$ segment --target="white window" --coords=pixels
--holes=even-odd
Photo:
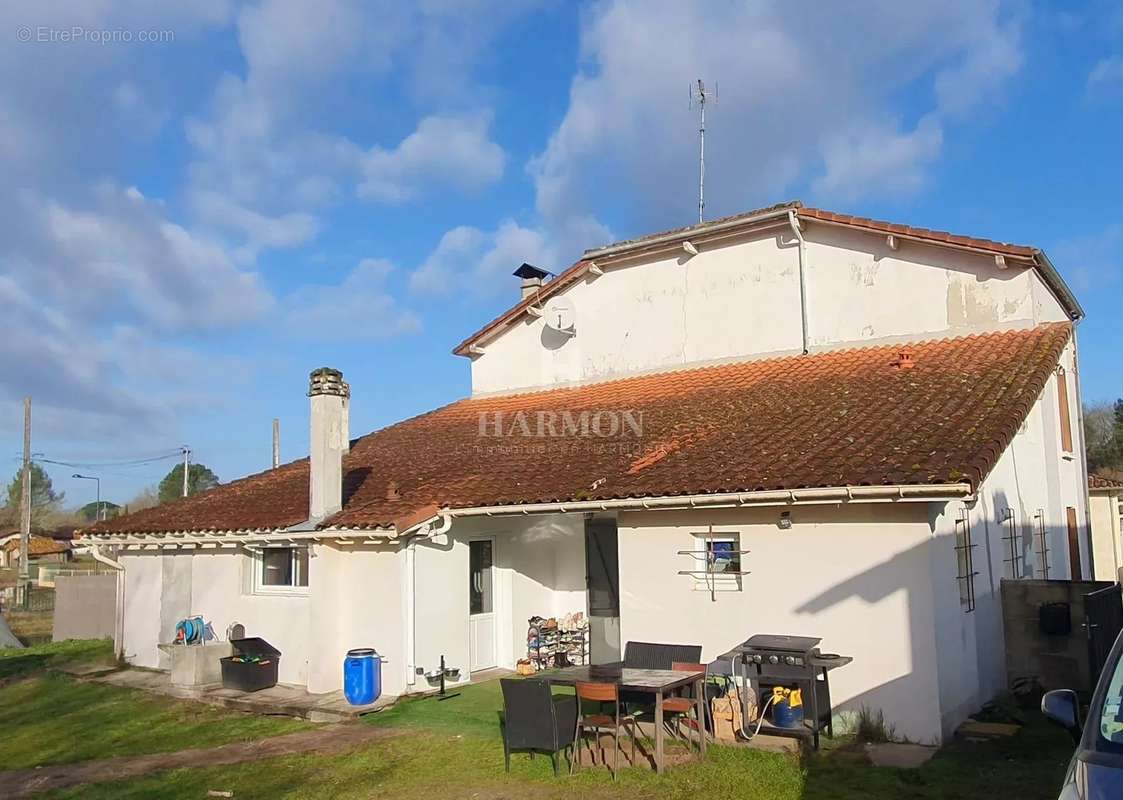
[[[696,565],[692,571],[696,589],[708,591],[739,591],[742,587],[742,552],[739,533],[707,533],[694,533],[695,543],[695,557]]]
[[[308,586],[309,551],[307,546],[279,546],[277,547],[266,547],[254,555],[254,592],[259,593],[306,593]]]

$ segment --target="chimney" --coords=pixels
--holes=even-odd
[[[350,389],[339,370],[325,367],[311,372],[308,395],[310,399],[310,493],[309,514],[311,522],[319,522],[342,510],[342,458],[349,448],[348,418]]]
[[[909,350],[902,350],[898,352],[897,359],[893,365],[899,369],[912,369],[915,365],[914,354]]]
[[[521,279],[521,296],[524,300],[529,297],[535,295],[543,285],[545,279],[550,273],[547,271],[524,262],[513,274]]]

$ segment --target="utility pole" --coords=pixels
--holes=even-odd
[[[31,396],[24,397],[24,425],[20,512],[20,556],[19,583],[25,586],[30,583],[29,560],[29,545],[32,503],[31,476]]]
[[[188,495],[188,479],[190,460],[190,449],[186,446],[182,447],[184,457],[183,472],[182,497],[186,498]]]
[[[280,465],[280,425],[279,418],[274,418],[272,425],[272,468],[275,469]]]

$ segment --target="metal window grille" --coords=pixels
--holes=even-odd
[[[742,586],[742,576],[750,574],[742,568],[742,557],[750,551],[740,549],[740,533],[715,534],[711,525],[706,532],[693,534],[702,546],[696,550],[679,550],[678,555],[692,556],[705,569],[680,570],[679,575],[691,575],[708,589],[711,595],[711,601],[716,601],[716,594],[719,585],[727,584],[729,589],[741,590]]]
[[[1003,562],[1007,565],[1007,576],[1012,579],[1020,579],[1022,575],[1022,563],[1023,557],[1021,543],[1018,533],[1013,509],[1007,508],[1002,513],[1000,519],[1004,526],[1004,533],[1002,540],[1005,546],[1006,557]]]
[[[1038,509],[1034,517],[1035,533],[1037,541],[1037,549],[1039,557],[1038,571],[1040,575],[1041,579],[1049,579],[1049,552],[1047,530],[1045,522],[1043,509]]]
[[[969,516],[965,509],[961,517],[956,520],[955,525],[957,568],[957,581],[959,589],[961,603],[967,613],[975,611],[975,577],[977,573],[973,568],[973,550],[975,546],[972,540]]]

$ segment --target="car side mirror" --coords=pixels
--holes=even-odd
[[[1080,720],[1079,703],[1076,693],[1069,689],[1051,690],[1044,694],[1041,701],[1041,710],[1046,718],[1066,729],[1076,737],[1079,737],[1081,728]]]

